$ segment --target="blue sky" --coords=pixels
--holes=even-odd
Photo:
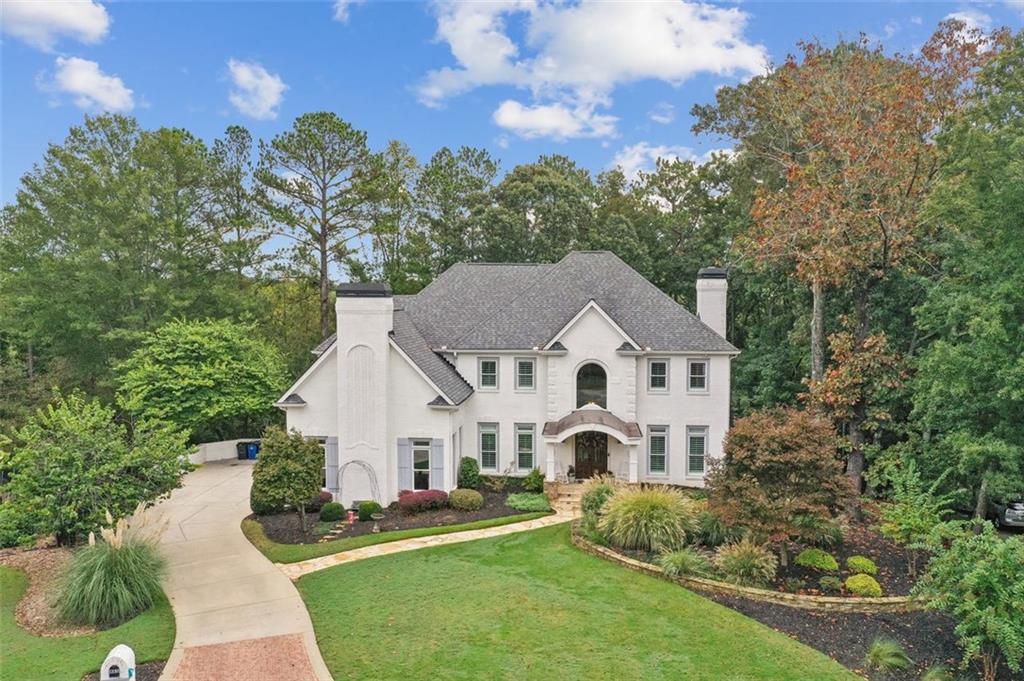
[[[245,125],[257,137],[270,138],[303,112],[330,109],[368,133],[371,146],[380,149],[390,138],[406,142],[423,162],[441,146],[480,145],[502,160],[503,171],[548,153],[565,153],[596,173],[618,162],[633,172],[659,155],[700,156],[729,142],[693,136],[689,111],[692,104],[711,101],[716,87],[737,82],[795,50],[798,40],[816,37],[829,42],[863,32],[882,40],[889,50],[909,52],[920,46],[942,18],[955,13],[982,27],[1008,26],[1018,31],[1024,22],[1023,0],[982,3],[896,2],[828,3],[747,2],[702,5],[677,0],[655,3],[549,3],[527,0],[466,4],[394,2],[82,2],[3,0],[0,199],[12,200],[20,177],[86,113],[113,110],[135,115],[145,127],[181,126],[210,141],[231,124]]]

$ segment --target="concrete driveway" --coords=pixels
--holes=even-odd
[[[309,616],[298,593],[289,579],[247,541],[240,529],[241,520],[248,515],[252,462],[230,460],[207,463],[184,478],[184,486],[156,507],[167,523],[161,544],[169,565],[165,588],[175,614],[177,631],[174,649],[161,678],[165,681],[198,681],[216,677],[240,681],[283,678],[316,681],[331,680],[318,648]]]

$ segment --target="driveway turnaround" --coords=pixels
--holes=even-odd
[[[173,652],[161,677],[162,681],[198,681],[216,677],[236,681],[283,679],[303,681],[330,681],[331,677],[321,657],[308,613],[295,587],[288,578],[247,541],[240,529],[241,520],[248,515],[252,462],[230,460],[208,463],[185,477],[184,485],[156,508],[167,524],[160,544],[169,564],[165,588],[176,617],[176,638]]]

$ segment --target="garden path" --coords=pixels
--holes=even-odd
[[[304,575],[338,565],[375,557],[405,552],[425,548],[477,540],[523,532],[571,521],[575,517],[571,511],[560,511],[552,515],[525,521],[495,527],[438,535],[413,538],[358,548],[329,555],[289,564],[277,564],[278,568],[292,580],[297,580]]]
[[[295,679],[305,681],[330,681],[331,677],[320,655],[310,619],[302,600],[292,583],[243,536],[239,524],[248,513],[253,463],[233,460],[208,463],[185,477],[183,486],[155,508],[167,523],[160,544],[169,565],[164,587],[177,619],[174,649],[161,677],[162,681],[196,681],[213,677],[233,679]]]

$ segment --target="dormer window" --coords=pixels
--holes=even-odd
[[[651,358],[648,362],[648,390],[651,392],[668,392],[669,388],[669,360],[664,358],[658,359]]]
[[[708,392],[708,361],[704,359],[697,360],[693,359],[688,361],[688,371],[687,386],[689,392],[700,393],[704,393]]]
[[[479,389],[485,391],[497,391],[499,386],[498,379],[498,372],[499,362],[498,358],[480,358],[478,367],[479,371],[478,384]]]

